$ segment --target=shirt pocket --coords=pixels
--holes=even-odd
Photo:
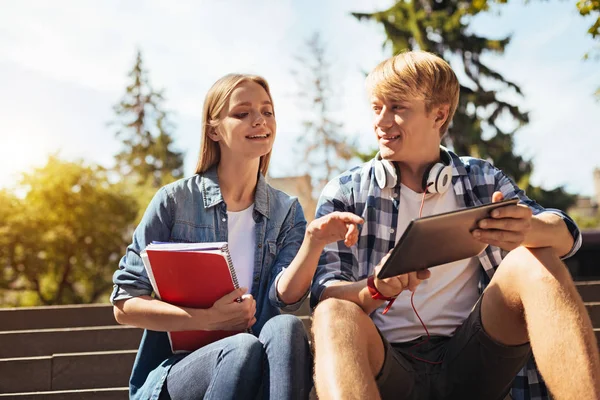
[[[176,221],[172,229],[171,234],[170,241],[180,243],[189,243],[212,242],[216,241],[214,227],[207,225],[197,225],[183,221]]]
[[[267,240],[266,243],[265,255],[264,257],[263,268],[265,268],[270,269],[273,265],[277,255],[277,245],[275,240]]]

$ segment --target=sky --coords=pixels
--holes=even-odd
[[[141,49],[152,86],[165,90],[165,107],[173,112],[175,145],[185,153],[185,175],[193,174],[199,150],[202,102],[208,89],[219,77],[230,72],[256,73],[265,76],[270,83],[277,113],[278,131],[269,173],[275,176],[297,175],[300,168],[296,141],[303,131],[301,121],[308,113],[294,97],[299,88],[290,71],[299,66],[294,56],[304,53],[306,40],[318,31],[327,47],[335,89],[333,118],[344,125],[341,132],[357,140],[366,151],[376,146],[372,131],[370,110],[364,90],[364,74],[392,53],[383,44],[386,35],[376,23],[359,22],[349,14],[353,11],[370,12],[387,8],[390,0],[313,0],[131,1],[106,0],[99,3],[85,0],[21,1],[0,0],[0,187],[13,188],[21,173],[44,164],[49,154],[57,153],[66,160],[82,159],[110,167],[120,146],[108,124],[114,117],[112,109],[124,93],[137,48]],[[572,193],[593,194],[592,170],[600,165],[600,103],[591,95],[600,83],[600,62],[582,61],[583,54],[595,44],[586,34],[591,21],[578,15],[574,1],[553,1],[545,2],[519,2],[498,6],[490,13],[474,18],[472,28],[478,34],[497,39],[512,34],[512,40],[503,56],[486,56],[486,64],[521,86],[524,98],[504,94],[530,113],[531,123],[516,133],[516,152],[534,160],[533,183],[549,189],[563,184]]]

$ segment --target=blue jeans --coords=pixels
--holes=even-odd
[[[262,391],[263,399],[308,399],[312,384],[312,361],[306,333],[300,320],[293,315],[280,315],[270,319],[263,327],[259,337],[244,333],[229,337],[201,348],[183,358],[171,368],[160,399],[186,400],[199,399],[256,399]]]

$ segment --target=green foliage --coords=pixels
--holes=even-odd
[[[583,216],[576,213],[569,214],[574,220],[580,229],[584,230],[587,229],[596,229],[600,228],[600,213],[597,213],[594,217]]]
[[[519,183],[518,181],[518,186],[526,192],[527,196],[547,208],[555,208],[561,210],[567,210],[576,203],[578,195],[569,193],[562,186],[549,190],[547,190],[531,185],[529,178],[529,176],[524,176]]]
[[[577,7],[579,11],[582,16],[596,16],[596,20],[590,27],[587,32],[595,39],[600,40],[600,0],[579,0],[577,3]],[[597,43],[595,48],[586,53],[584,57],[586,59],[595,58],[596,60],[600,59],[600,42]],[[600,87],[596,90],[595,94],[598,100],[600,100]]]
[[[149,183],[155,188],[159,187],[183,176],[183,153],[173,150],[172,125],[169,121],[169,113],[161,108],[164,101],[163,91],[156,91],[150,86],[146,71],[143,67],[141,52],[138,51],[135,64],[129,76],[133,81],[127,86],[125,94],[119,103],[114,108],[117,118],[113,125],[117,126],[116,137],[123,141],[123,150],[116,155],[117,169],[121,175],[134,181],[135,185],[145,185]]]
[[[465,78],[461,82],[459,105],[451,126],[444,140],[446,145],[450,146],[459,154],[467,154],[486,159],[493,159],[495,164],[517,180],[532,171],[532,164],[512,152],[513,146],[513,136],[518,128],[529,121],[527,113],[520,110],[518,106],[499,98],[498,94],[508,90],[521,96],[521,91],[518,85],[505,79],[501,74],[485,64],[481,57],[486,54],[502,54],[510,41],[510,37],[491,39],[469,32],[469,24],[473,17],[489,8],[489,1],[445,0],[438,1],[426,0],[410,0],[398,2],[387,10],[370,14],[354,13],[353,15],[360,20],[374,20],[384,27],[387,37],[386,43],[390,44],[394,54],[407,50],[419,49],[435,53],[446,59],[455,70],[462,69]],[[485,131],[485,139],[481,136]]]
[[[96,166],[87,166],[80,162],[65,162],[52,155],[45,166],[25,175],[20,183],[25,195],[22,199],[6,191],[0,193],[0,263],[3,272],[0,278],[0,290],[11,295],[5,298],[5,305],[34,305],[88,303],[103,300],[112,289],[111,277],[128,242],[126,236],[137,213],[137,206],[134,199],[122,193],[118,185],[109,182],[106,169]]]
[[[448,133],[444,138],[444,143],[460,155],[467,155],[492,160],[495,165],[517,181],[521,182],[529,189],[528,195],[546,207],[571,205],[575,202],[574,195],[569,194],[561,187],[549,191],[529,185],[528,178],[534,169],[532,163],[513,152],[515,131],[529,122],[528,114],[512,103],[501,99],[499,95],[507,91],[522,96],[519,86],[507,80],[499,73],[484,63],[481,57],[487,54],[503,54],[511,36],[495,39],[489,38],[469,32],[469,24],[479,13],[488,11],[491,3],[506,3],[506,1],[468,0],[408,0],[397,2],[387,10],[370,14],[352,13],[357,19],[375,21],[383,26],[387,36],[386,43],[390,45],[394,54],[407,50],[424,50],[440,55],[457,71],[462,70],[464,77],[461,81],[459,104]],[[364,159],[372,158],[372,154],[361,154]]]

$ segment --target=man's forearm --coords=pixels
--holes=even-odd
[[[366,279],[356,282],[336,282],[327,287],[324,291],[321,297],[321,301],[322,301],[328,298],[336,298],[351,301],[361,307],[366,314],[370,314],[385,302],[384,300],[373,300],[366,285]]]
[[[552,213],[544,213],[534,216],[531,220],[532,226],[523,243],[526,247],[538,248],[539,247],[552,247],[555,251],[557,255],[561,257],[566,255],[572,249],[574,242],[573,238],[565,223],[561,217]]]

